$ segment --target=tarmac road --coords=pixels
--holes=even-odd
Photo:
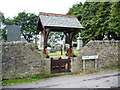
[[[56,77],[47,79],[43,81],[40,81],[28,83],[17,84],[13,85],[4,86],[1,88],[107,88],[118,87],[120,84],[118,81],[119,78],[120,80],[120,72],[112,72],[114,73],[100,74],[95,75],[83,76],[67,75]]]

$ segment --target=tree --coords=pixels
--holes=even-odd
[[[70,8],[67,14],[68,15],[72,15],[76,16],[79,21],[81,21],[83,14],[82,16],[83,8],[83,4],[80,2],[79,4],[75,4],[71,7],[73,8]],[[76,38],[80,35],[78,33],[73,37],[73,41],[76,41]]]
[[[33,41],[33,34],[34,36],[36,32],[37,34],[36,30],[37,16],[35,14],[23,12],[21,12],[17,14],[19,15],[13,18],[14,19],[7,18],[3,20],[3,23],[6,25],[14,25],[12,24],[19,25],[21,28],[21,32],[25,39],[29,42]]]
[[[6,29],[4,25],[5,23],[4,24],[5,19],[4,15],[1,11],[0,14],[0,41],[6,41],[7,40]]]
[[[34,14],[22,12],[18,13],[18,16],[14,17],[13,22],[13,23],[20,26],[21,27],[21,31],[25,39],[29,42],[31,42],[33,39],[33,35],[35,35],[36,31],[36,30],[37,16]]]
[[[112,4],[110,12],[109,25],[109,29],[110,27],[109,33],[111,34],[111,38],[113,38],[117,40],[119,40],[120,38],[120,2],[116,2]]]
[[[60,43],[64,38],[64,34],[61,32],[51,32],[48,38],[48,43],[50,46],[54,46]]]
[[[86,43],[91,40],[102,40],[106,37],[108,38],[106,39],[112,40],[110,39],[114,39],[118,40],[120,37],[120,24],[119,26],[120,18],[119,20],[120,16],[120,3],[104,2],[84,2],[86,3],[82,4],[81,3],[73,5],[72,9],[71,7],[68,13],[67,14],[71,15],[75,15],[83,26],[84,28],[85,26],[84,30],[79,31],[81,32],[82,39],[83,37],[83,42]]]

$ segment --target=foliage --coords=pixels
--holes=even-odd
[[[57,55],[61,55],[61,51],[54,51],[56,52],[48,53],[48,55],[53,56]],[[75,49],[73,49],[74,54],[77,56],[79,56],[77,55],[81,52]],[[65,53],[67,52],[64,53],[63,51],[63,55],[66,56]]]
[[[36,26],[37,20],[37,16],[34,14],[22,12],[20,13],[19,13],[17,17],[14,17],[14,21],[13,19],[14,24],[19,25],[21,28],[22,33],[24,37],[28,42],[32,41],[33,36],[36,32]]]
[[[7,40],[6,32],[6,28],[4,26],[4,22],[5,18],[2,12],[0,12],[0,40],[5,41]]]
[[[120,3],[118,2],[115,3],[111,2],[86,2],[83,4],[81,3],[73,5],[73,7],[69,9],[68,15],[75,15],[83,26],[84,28],[84,30],[80,30],[82,38],[83,38],[84,43],[86,43],[91,40],[103,40],[106,36],[108,40],[114,39],[116,40],[120,39],[120,24],[119,26],[120,18]],[[77,35],[78,37],[78,34]]]
[[[25,39],[29,42],[31,42],[33,39],[33,34],[34,36],[36,32],[37,34],[36,30],[37,16],[35,14],[23,12],[21,12],[17,14],[19,15],[13,18],[14,19],[7,18],[4,20],[4,24],[7,25],[13,25],[11,24],[19,25],[21,28],[21,32]]]
[[[112,4],[110,12],[111,12],[110,14],[109,25],[110,29],[111,28],[109,32],[111,33],[113,38],[118,39],[120,39],[120,2],[118,3],[116,2]]]
[[[49,36],[48,37],[48,43],[51,47],[56,45],[60,43],[64,38],[64,34],[61,32],[50,32]]]
[[[51,56],[61,55],[61,51],[57,51],[53,52],[47,54]]]

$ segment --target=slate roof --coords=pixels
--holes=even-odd
[[[77,28],[78,29],[83,28],[83,27],[75,16],[69,15],[56,14],[50,13],[46,13],[40,12],[39,15],[40,20],[39,18],[40,22],[41,21],[43,27],[47,26],[52,27],[60,27],[73,28]]]

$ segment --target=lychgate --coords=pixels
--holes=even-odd
[[[56,14],[50,13],[46,13],[40,12],[39,15],[39,17],[37,25],[37,31],[39,32],[41,31],[44,38],[43,53],[44,58],[49,58],[48,54],[47,53],[47,42],[49,33],[53,31],[54,32],[64,32],[64,33],[66,37],[66,43],[69,44],[69,49],[67,51],[66,56],[73,57],[75,56],[72,50],[72,40],[74,36],[77,32],[79,32],[80,29],[83,29],[83,27],[75,16],[69,15]]]

